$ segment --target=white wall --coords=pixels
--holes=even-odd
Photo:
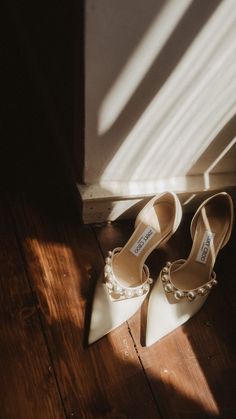
[[[81,188],[83,198],[98,199],[113,195],[126,198],[149,195],[164,189],[171,189],[180,192],[189,192],[236,185],[236,117],[236,9],[234,0],[210,0],[206,2],[185,0],[86,0],[85,67],[86,80],[85,91],[86,100],[85,155],[84,181],[86,186]]]

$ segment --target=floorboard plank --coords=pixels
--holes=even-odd
[[[38,297],[42,319],[54,367],[68,417],[89,418],[160,418],[158,410],[138,357],[128,326],[125,324],[88,348],[84,348],[83,344],[85,305],[89,295],[89,291],[103,266],[103,259],[95,237],[90,227],[80,226],[74,217],[63,218],[59,216],[39,213],[38,210],[28,205],[14,204],[12,209],[22,245],[29,276],[32,281],[32,287]]]
[[[139,312],[128,321],[142,364],[163,417],[173,419],[181,418],[218,417],[230,419],[236,414],[236,405],[235,400],[236,388],[234,379],[236,371],[236,347],[234,327],[232,320],[234,296],[230,297],[231,305],[227,304],[225,296],[230,288],[235,296],[235,282],[226,283],[224,277],[232,276],[229,271],[227,252],[232,256],[232,241],[225,251],[225,264],[220,254],[219,273],[219,285],[208,299],[207,303],[198,314],[185,325],[150,347],[146,348],[142,345],[140,321],[145,321]],[[191,219],[190,215],[185,215],[180,227],[177,232],[162,249],[154,251],[148,259],[148,263],[153,278],[157,278],[158,273],[164,264],[166,260],[173,260],[187,257],[191,244],[189,226]],[[95,227],[95,231],[104,254],[110,249],[124,245],[132,231],[132,224],[123,222],[101,227]],[[235,230],[232,235],[236,237]]]
[[[0,404],[0,417],[6,419],[54,419],[58,419],[66,417],[64,411],[42,331],[37,308],[37,298],[31,290],[25,273],[24,266],[13,229],[11,220],[8,214],[7,208],[2,200],[0,208],[0,263],[1,267],[0,276],[0,380],[1,399]]]

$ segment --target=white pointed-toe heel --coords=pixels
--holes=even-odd
[[[233,206],[231,197],[225,191],[212,196],[203,202],[196,212],[192,220],[190,229],[193,242],[191,251],[187,260],[178,260],[172,263],[168,262],[161,272],[152,290],[149,300],[147,317],[146,338],[146,347],[151,345],[183,324],[195,314],[198,312],[205,302],[210,292],[217,284],[216,275],[213,269],[218,252],[228,241],[231,235],[233,220]]]
[[[182,211],[180,203],[177,197],[174,193],[166,192],[154,197],[148,203],[139,214],[136,221],[134,232],[126,244],[123,248],[116,248],[112,251],[109,251],[104,270],[104,274],[101,275],[96,286],[93,302],[88,340],[89,345],[94,342],[133,316],[140,307],[147,296],[149,292],[152,281],[149,274],[149,270],[144,262],[152,251],[163,243],[167,241],[177,228],[181,220],[182,215]]]

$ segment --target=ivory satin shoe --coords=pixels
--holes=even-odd
[[[192,220],[190,229],[193,242],[191,251],[187,260],[178,260],[172,263],[168,262],[160,273],[159,277],[154,286],[151,293],[148,306],[146,334],[146,346],[150,346],[163,337],[171,332],[184,323],[200,310],[212,289],[217,285],[216,275],[213,269],[217,255],[220,249],[225,246],[229,239],[231,234],[233,221],[233,206],[231,197],[225,191],[212,196],[203,202],[196,212]]]
[[[88,339],[88,343],[91,344],[117,327],[127,320],[136,313],[149,293],[152,282],[148,268],[145,264],[145,260],[154,249],[167,241],[177,228],[181,220],[182,214],[181,206],[177,196],[173,193],[167,192],[158,195],[151,199],[139,214],[136,220],[134,232],[126,244],[123,248],[116,248],[108,253],[105,263],[104,274],[102,274],[97,283],[94,295]]]

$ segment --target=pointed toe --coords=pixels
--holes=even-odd
[[[176,195],[172,193],[163,193],[150,200],[141,212],[136,221],[135,230],[123,248],[119,247],[109,251],[105,260],[104,277],[100,278],[97,284],[94,297],[88,339],[88,344],[93,343],[126,321],[136,313],[149,293],[153,282],[148,267],[144,262],[152,251],[167,240],[173,234],[180,222],[182,213],[180,204]]]
[[[205,302],[213,288],[217,285],[216,274],[213,269],[218,253],[222,247],[226,245],[231,235],[233,222],[233,203],[230,195],[225,192],[221,192],[212,196],[204,201],[196,211],[191,223],[190,230],[193,242],[191,250],[187,259],[180,259],[173,262],[168,262],[161,272],[158,280],[155,284],[152,290],[149,301],[147,317],[146,338],[146,345],[149,346],[182,325],[197,313]]]
[[[101,277],[98,282],[95,291],[91,316],[90,326],[88,338],[88,344],[92,344],[122,324],[135,314],[142,304],[146,296],[145,295],[132,299],[116,301],[117,302],[112,301],[107,290],[106,286],[103,282],[103,278]]]
[[[182,301],[177,304],[170,304],[166,296],[163,286],[159,277],[152,290],[149,301],[147,318],[146,335],[145,342],[146,346],[150,346],[182,325],[190,319],[201,308],[205,301],[206,297],[192,302]]]

